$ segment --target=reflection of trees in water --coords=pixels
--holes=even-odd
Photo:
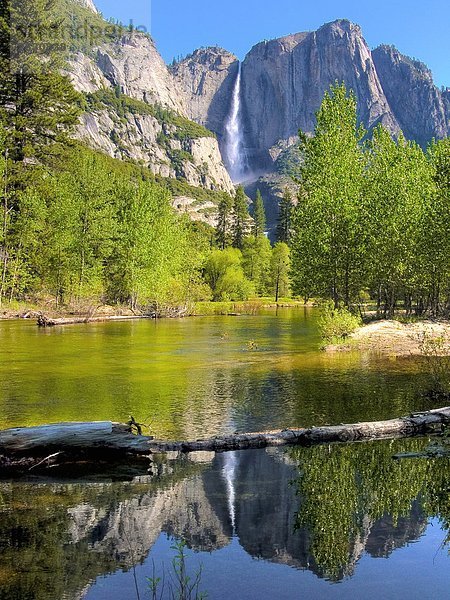
[[[419,450],[427,444],[422,439],[311,448],[237,452],[233,479],[235,494],[235,524],[237,540],[250,556],[311,571],[322,577],[337,580],[352,573],[360,556],[366,551],[373,556],[387,556],[394,550],[421,536],[426,526],[428,516],[439,515],[445,529],[449,528],[450,504],[448,482],[450,463],[444,460],[395,461],[390,457],[397,452]],[[210,551],[225,547],[231,539],[232,531],[226,486],[223,478],[224,454],[217,454],[210,464],[197,464],[187,460],[164,463],[160,476],[131,482],[80,484],[35,485],[24,483],[0,484],[0,599],[10,600],[64,598],[77,598],[85,587],[99,575],[130,567],[145,560],[161,532],[184,539],[193,550]]]
[[[0,483],[0,600],[48,600],[80,598],[82,590],[97,576],[115,572],[119,567],[127,570],[144,559],[161,531],[165,516],[174,512],[174,505],[178,501],[186,503],[186,483],[192,482],[192,488],[202,483],[199,475],[204,466],[185,462],[163,465],[163,476],[153,478],[143,477],[131,482],[37,484],[27,483]],[[172,525],[175,530],[179,527],[188,530],[189,525],[179,522]],[[183,514],[189,519],[189,510]]]
[[[427,517],[438,516],[447,531],[450,506],[448,488],[448,477],[450,473],[450,462],[442,460],[395,461],[391,456],[406,446],[412,451],[422,449],[424,445],[424,440],[411,440],[344,445],[336,445],[290,450],[290,457],[298,462],[299,476],[296,484],[299,497],[299,507],[296,519],[296,528],[307,528],[311,536],[310,551],[315,561],[322,569],[326,577],[337,580],[353,572],[355,560],[362,553],[354,553],[355,547],[359,545],[375,556],[387,556],[394,548],[420,536],[426,527]]]

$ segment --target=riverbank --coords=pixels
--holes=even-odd
[[[0,320],[29,319],[37,320],[42,315],[49,319],[59,320],[68,319],[78,319],[85,322],[95,318],[107,318],[112,317],[117,318],[126,317],[128,318],[136,316],[127,306],[118,306],[100,305],[96,307],[77,306],[68,306],[59,308],[46,304],[16,303],[12,305],[6,304],[0,307]]]
[[[57,309],[48,304],[17,303],[11,306],[7,304],[0,308],[0,320],[27,319],[33,319],[38,320],[41,316],[59,326],[68,323],[81,323],[120,319],[141,318],[152,316],[134,312],[128,307],[123,305],[117,306],[104,305],[96,306],[66,306]],[[304,302],[283,298],[277,302],[272,298],[262,298],[236,302],[197,302],[188,308],[169,310],[167,315],[163,313],[160,317],[215,316],[255,315],[261,310],[271,308],[291,308],[309,306],[313,306],[312,302],[304,305]]]
[[[341,343],[325,346],[325,352],[340,352],[353,350],[379,352],[383,354],[399,356],[419,355],[423,354],[425,343],[430,340],[434,340],[434,347],[433,352],[437,355],[448,355],[450,351],[450,321],[435,322],[431,321],[425,321],[404,324],[397,321],[382,320],[376,321],[359,328]]]

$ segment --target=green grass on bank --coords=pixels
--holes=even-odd
[[[192,316],[234,315],[254,315],[264,308],[276,307],[275,297],[262,297],[264,298],[251,299],[247,301],[231,302],[196,302],[191,313]],[[285,307],[295,307],[304,306],[304,303],[290,298],[282,298],[278,300],[278,306]]]

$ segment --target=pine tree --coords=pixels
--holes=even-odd
[[[0,12],[0,118],[7,128],[9,157],[13,163],[21,163],[26,159],[41,159],[51,145],[58,143],[64,144],[68,142],[68,135],[75,126],[81,111],[82,97],[74,89],[68,77],[60,72],[64,65],[59,47],[57,34],[61,26],[54,16],[56,0],[25,0],[19,3],[14,0],[2,0]]]
[[[228,194],[224,194],[218,206],[218,221],[216,229],[216,240],[218,247],[222,250],[231,245],[231,222],[233,207],[233,199]]]
[[[237,189],[233,206],[233,246],[238,249],[242,250],[244,245],[244,239],[248,229],[248,222],[249,218],[247,198],[243,187],[239,186]]]
[[[266,227],[266,218],[264,205],[262,196],[260,191],[258,188],[256,195],[253,212],[253,217],[254,221],[252,229],[252,235],[256,238],[264,235]]]
[[[294,206],[291,193],[287,187],[285,190],[279,206],[279,211],[277,227],[277,240],[286,244],[289,246],[291,242],[292,215]]]

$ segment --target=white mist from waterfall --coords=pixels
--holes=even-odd
[[[231,451],[224,454],[224,462],[222,470],[222,474],[227,486],[227,494],[229,517],[231,522],[233,538],[236,532],[235,526],[236,524],[236,519],[235,504],[236,500],[235,483],[235,474],[237,463],[237,459],[236,452]]]
[[[241,63],[239,63],[238,72],[235,83],[232,98],[231,110],[225,126],[225,159],[233,182],[238,183],[242,182],[245,176],[246,166],[246,160],[243,140],[242,125],[241,86]]]

